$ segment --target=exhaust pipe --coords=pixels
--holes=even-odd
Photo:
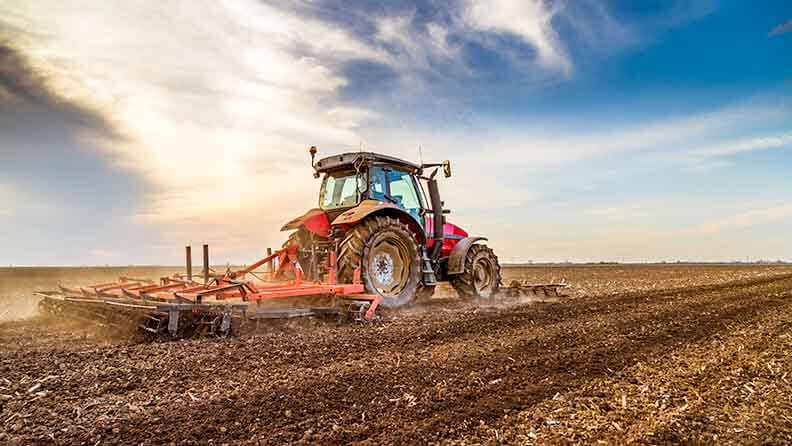
[[[442,247],[444,239],[444,233],[443,228],[445,221],[443,210],[443,203],[440,198],[439,187],[436,179],[434,178],[438,170],[434,171],[427,181],[428,190],[432,207],[433,223],[433,237],[434,241],[432,247],[432,251],[431,256],[432,260],[437,260],[440,256],[442,252]]]

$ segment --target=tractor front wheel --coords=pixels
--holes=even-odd
[[[340,282],[348,283],[352,281],[355,269],[360,268],[362,281],[368,293],[377,294],[382,298],[381,305],[391,308],[407,305],[413,301],[421,286],[421,261],[419,248],[415,238],[408,226],[395,218],[385,217],[373,217],[366,219],[350,230],[340,246],[338,264]]]
[[[469,299],[478,299],[487,300],[492,298],[499,290],[501,279],[500,267],[498,259],[493,250],[485,245],[477,245],[470,246],[470,248],[465,258],[464,270],[463,273],[456,275],[451,278],[451,284],[460,296]]]

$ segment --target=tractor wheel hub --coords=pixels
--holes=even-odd
[[[387,253],[378,253],[374,259],[374,276],[379,283],[385,285],[389,285],[393,282],[394,262],[392,257]]]
[[[488,289],[492,285],[493,277],[493,265],[481,258],[474,266],[473,273],[474,285],[478,291],[482,291]]]

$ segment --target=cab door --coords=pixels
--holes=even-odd
[[[373,199],[394,204],[408,213],[421,227],[426,228],[423,216],[424,203],[422,199],[422,195],[420,191],[413,175],[408,172],[386,166],[373,166],[370,170],[370,182],[369,195]]]

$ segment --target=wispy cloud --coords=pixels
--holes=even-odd
[[[91,155],[102,145],[128,144],[128,140],[119,127],[95,102],[66,94],[59,89],[68,79],[63,79],[48,66],[42,65],[16,47],[5,33],[6,29],[0,25],[0,216],[15,217],[6,221],[0,232],[9,234],[15,226],[22,227],[27,219],[38,223],[69,220],[65,215],[74,215],[83,212],[95,203],[107,205],[104,218],[109,220],[112,206],[110,195],[124,189],[124,185],[135,180],[134,176],[121,177],[104,166],[90,161]],[[23,32],[14,43],[27,37]],[[123,197],[130,203],[134,197]],[[96,194],[96,190],[102,190],[105,194]],[[94,180],[96,184],[85,186]]]
[[[642,203],[631,203],[614,206],[589,208],[581,210],[581,213],[599,219],[603,219],[607,221],[627,221],[636,219],[636,217],[642,217],[652,215],[654,210],[658,208],[657,203],[640,202]]]
[[[663,230],[657,227],[651,230],[647,230],[647,238],[669,238],[681,236],[710,235],[717,234],[734,229],[745,228],[777,222],[792,218],[792,205],[783,203],[765,202],[748,205],[742,204],[722,204],[713,208],[712,204],[707,211],[716,214],[711,216],[693,215],[687,218],[681,218],[676,229],[667,228]],[[582,210],[582,214],[594,217],[609,224],[635,222],[640,220],[651,221],[656,221],[667,217],[665,203],[661,200],[643,199],[638,202],[630,202],[608,207],[596,207]],[[676,203],[682,208],[689,208],[690,214],[695,214],[697,208],[701,208],[700,198],[692,197],[687,200]],[[703,221],[695,221],[703,217]]]
[[[415,11],[410,13],[404,15],[384,16],[376,19],[376,39],[387,47],[393,55],[394,59],[393,67],[399,72],[404,73],[411,70],[432,71],[438,66],[445,66],[458,60],[461,48],[448,42],[449,28],[433,21],[419,28],[415,23]]]
[[[792,147],[792,133],[787,133],[774,136],[760,137],[726,142],[719,145],[698,149],[694,149],[689,153],[696,158],[702,158],[728,156],[748,152],[788,147]]]
[[[790,20],[773,28],[769,33],[769,37],[777,36],[783,34],[792,32],[792,20]]]
[[[583,160],[616,153],[656,152],[672,154],[689,153],[694,142],[710,140],[737,128],[743,130],[773,122],[779,122],[792,116],[792,108],[774,105],[753,104],[749,105],[730,105],[709,111],[662,119],[651,119],[623,124],[611,124],[598,128],[585,128],[576,122],[563,122],[557,121],[550,126],[535,125],[520,127],[515,122],[470,129],[475,147],[485,147],[492,156],[487,159],[494,162],[504,158],[518,160],[524,166],[532,165],[537,166]],[[723,154],[729,151],[742,151],[788,143],[788,134],[781,137],[760,138],[755,140],[741,141],[717,148],[703,149],[712,155]],[[577,128],[573,134],[564,130],[573,126]]]
[[[748,205],[730,200],[712,202],[706,197],[689,194],[671,201],[666,197],[652,197],[642,196],[633,200],[598,206],[582,203],[532,206],[530,212],[521,218],[503,219],[487,226],[490,231],[503,231],[514,237],[496,246],[503,259],[514,260],[558,261],[564,259],[573,259],[577,261],[598,261],[607,260],[624,261],[675,260],[712,261],[755,259],[792,258],[792,246],[782,238],[774,240],[768,237],[766,225],[775,225],[774,234],[789,234],[788,230],[778,230],[792,221],[792,207],[781,201],[754,201]],[[525,232],[520,229],[529,225],[531,231]],[[528,246],[522,249],[509,249],[513,246]],[[671,205],[675,211],[668,212]]]
[[[71,133],[88,133],[105,138],[122,139],[112,122],[106,118],[104,112],[93,105],[91,101],[70,97],[59,92],[58,81],[62,82],[58,75],[38,66],[11,43],[11,36],[6,35],[0,26],[0,131],[10,133],[18,131],[22,128],[35,128],[39,123],[29,121],[29,113],[36,114],[41,120],[50,122],[53,116],[57,116],[64,127]]]
[[[587,48],[595,51],[604,52],[630,47],[639,43],[645,30],[635,29],[635,25],[620,21],[613,17],[609,11],[606,3],[595,0],[578,0],[557,3],[559,10],[558,14],[559,19],[568,24],[580,38],[580,40]]]
[[[469,64],[466,52],[471,44],[475,44],[507,58],[513,64],[513,68],[523,71],[524,75],[539,77],[571,73],[574,64],[556,30],[552,19],[558,14],[561,5],[539,0],[520,1],[508,0],[498,0],[485,4],[481,2],[466,0],[459,2],[450,2],[447,14],[422,16],[414,9],[387,15],[375,15],[373,19],[374,37],[371,43],[383,50],[390,58],[384,61],[403,81],[404,90],[427,90],[427,77],[447,80],[465,78],[478,74]]]
[[[792,220],[792,205],[783,204],[777,205],[750,209],[716,220],[708,222],[697,227],[695,231],[705,233],[718,233],[728,229],[749,227],[781,221],[788,220]]]
[[[441,132],[414,128],[390,130],[369,134],[366,139],[378,142],[377,149],[415,158],[419,144],[425,155],[438,159],[452,159],[456,167],[454,180],[447,186],[455,197],[454,204],[471,212],[492,209],[532,208],[537,201],[556,194],[541,183],[547,180],[549,170],[563,176],[568,171],[576,171],[575,178],[571,183],[583,187],[580,182],[592,175],[590,164],[599,162],[597,170],[612,164],[612,177],[622,175],[625,169],[644,168],[649,173],[665,168],[684,170],[698,169],[697,174],[724,167],[723,155],[729,152],[770,148],[786,140],[764,126],[783,126],[792,116],[792,108],[763,100],[756,100],[751,102],[726,105],[712,110],[665,118],[594,124],[583,122],[575,118],[556,118],[552,121],[522,122],[480,122],[466,126],[448,126]],[[769,136],[746,140],[738,136],[746,132]],[[606,216],[590,214],[591,219]],[[708,154],[691,154],[699,150]],[[712,141],[721,141],[714,147]]]
[[[572,70],[572,62],[554,27],[552,22],[558,11],[558,7],[550,5],[541,0],[494,0],[490,2],[483,2],[472,0],[468,0],[462,13],[465,22],[472,30],[499,33],[508,33],[516,36],[528,44],[535,48],[539,64],[546,67],[558,69],[567,74]]]

